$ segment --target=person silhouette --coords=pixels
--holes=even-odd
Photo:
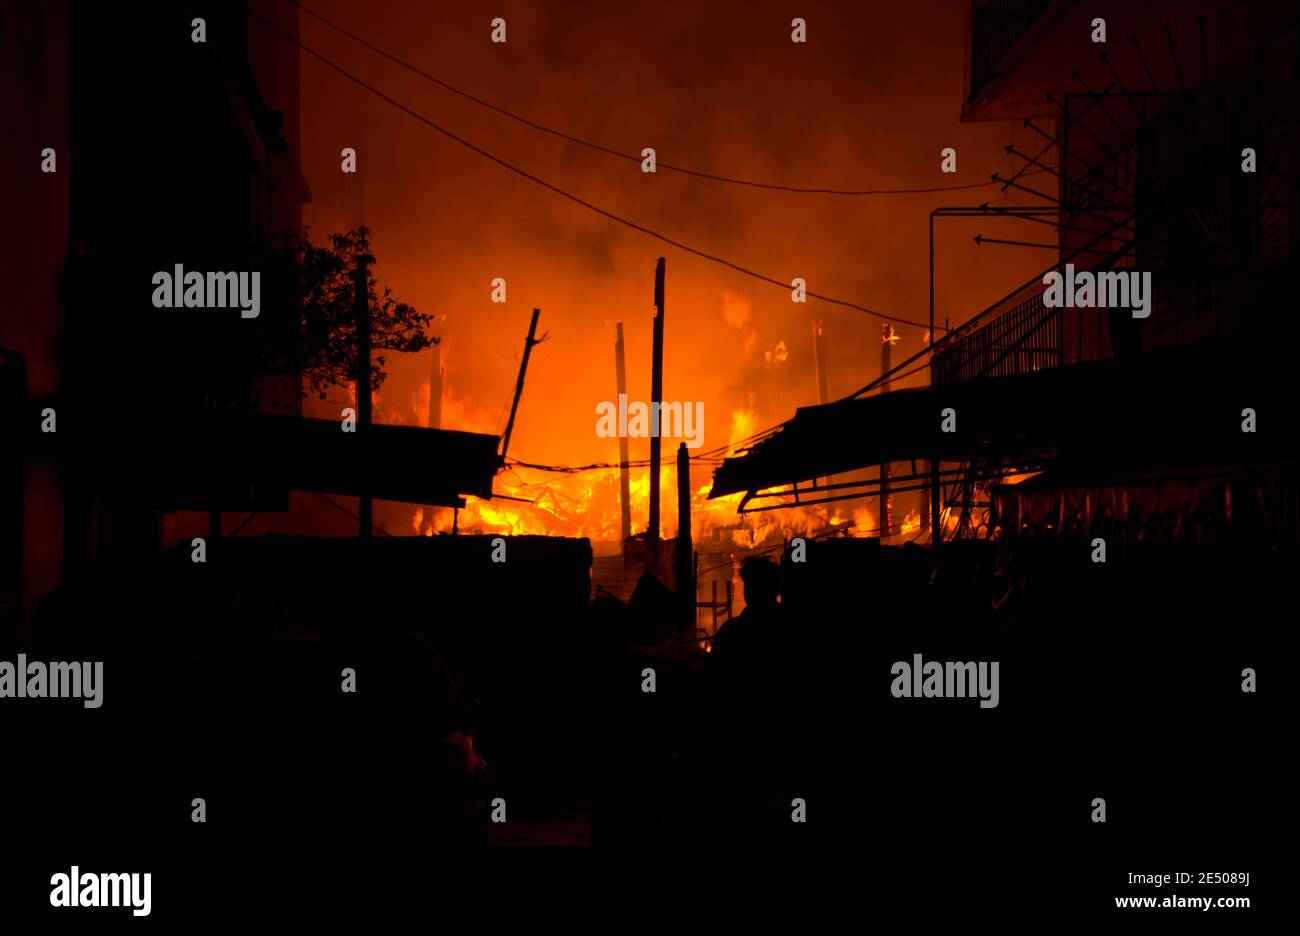
[[[779,567],[766,557],[751,557],[742,564],[740,573],[746,607],[739,615],[723,624],[714,638],[708,662],[709,667],[721,677],[730,679],[746,673],[755,674],[765,669],[772,661],[772,653],[778,637],[781,609],[778,600],[781,590],[781,575]]]
[[[782,654],[783,617],[778,598],[781,592],[781,569],[768,558],[750,557],[740,569],[746,607],[739,615],[723,624],[714,638],[704,669],[713,725],[713,752],[719,795],[715,813],[725,834],[734,841],[755,839],[764,824],[780,752],[789,739],[785,726],[790,709],[786,695],[792,686]]]

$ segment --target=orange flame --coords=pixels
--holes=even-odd
[[[460,509],[415,507],[412,516],[412,529],[423,536],[450,533],[454,525],[462,533],[583,537],[602,542],[620,541],[619,468],[611,467],[572,473],[554,472],[516,466],[501,472],[494,481],[494,491],[520,500],[467,498],[466,506]],[[712,548],[738,547],[750,549],[777,544],[793,536],[810,536],[842,527],[848,536],[875,535],[876,517],[864,507],[846,517],[837,506],[793,506],[779,510],[737,514],[742,494],[708,500],[711,484],[694,476],[691,488],[691,534],[694,542]],[[661,537],[672,538],[677,536],[677,481],[674,461],[665,459],[661,480]],[[629,469],[633,534],[644,532],[649,511],[650,472],[645,467]],[[758,429],[757,414],[744,408],[732,412],[729,445],[733,451]],[[470,415],[450,399],[444,399],[443,412],[462,417]],[[693,475],[705,473],[706,467],[695,467]]]

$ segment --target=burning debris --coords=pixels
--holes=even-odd
[[[452,508],[415,508],[411,515],[411,531],[424,536],[451,534],[453,526],[462,533],[516,535],[547,535],[590,538],[593,542],[616,543],[621,541],[618,468],[611,467],[571,474],[516,467],[497,476],[495,491],[508,497],[489,500],[471,497],[456,516]],[[769,546],[795,536],[842,535],[877,536],[875,513],[864,507],[851,512],[815,507],[791,507],[778,511],[737,514],[741,495],[708,499],[709,484],[697,486],[691,496],[692,541],[720,543],[748,549]],[[649,472],[643,469],[633,471],[630,487],[632,516],[643,524],[649,504]],[[661,482],[662,497],[670,502],[675,495],[676,478],[667,475]],[[674,538],[678,531],[671,515],[665,515],[663,537]],[[908,530],[919,528],[919,514],[908,518],[915,523]]]

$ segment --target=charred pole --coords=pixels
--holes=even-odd
[[[829,402],[828,377],[826,370],[824,334],[824,320],[813,320],[812,326],[814,366],[818,405],[823,405]],[[831,478],[821,479],[824,483],[831,483]],[[814,487],[818,484],[819,479],[813,478]]]
[[[530,326],[523,353],[515,392],[509,418],[503,439],[500,459],[504,462],[508,448],[524,385],[525,378],[532,347],[543,339],[536,339],[536,331],[541,309],[534,308],[531,319]]]
[[[892,502],[890,492],[890,482],[893,468],[887,461],[880,466],[880,501],[879,516],[880,536],[882,540],[890,534],[892,527]],[[892,368],[891,357],[892,346],[899,337],[889,322],[884,322],[882,326],[881,353],[881,373],[883,378],[880,389],[882,394],[890,391],[890,380],[887,376]]]
[[[828,382],[826,370],[824,347],[824,324],[822,320],[813,320],[812,326],[815,375],[817,394],[817,403],[822,406],[828,402]]]
[[[661,257],[657,261],[655,277],[654,303],[656,307],[653,330],[651,401],[650,477],[648,539],[652,547],[657,546],[660,538],[660,484],[661,462],[660,418],[662,403],[662,396],[664,325],[664,292],[665,258]]]
[[[371,328],[368,298],[368,272],[364,261],[359,261],[354,271],[357,361],[356,395],[357,399],[357,431],[360,456],[358,460],[362,467],[362,487],[359,504],[359,534],[362,539],[371,538],[373,529],[373,500],[369,493],[371,485],[368,457],[372,408],[370,363],[371,357]]]
[[[930,520],[932,552],[937,555],[942,543],[941,530],[941,484],[940,477],[941,463],[937,456],[928,460],[930,479],[928,501]],[[929,217],[929,301],[928,328],[926,338],[928,344],[929,382],[932,388],[936,386],[936,378],[934,358],[934,225],[935,213],[932,211]]]
[[[629,459],[629,440],[626,433],[619,433],[620,471],[620,503],[621,511],[620,538],[623,543],[631,537],[631,517]],[[623,322],[616,322],[615,356],[618,406],[622,409],[627,393],[625,349],[623,327]]]
[[[428,409],[426,421],[427,428],[438,431],[441,427],[442,392],[443,374],[441,359],[441,340],[436,340],[431,346],[431,365]],[[425,505],[423,509],[423,519],[431,528],[434,524],[437,505]],[[453,517],[453,533],[457,525],[457,517]],[[446,316],[439,315],[436,320],[442,320]]]
[[[441,359],[441,344],[440,339],[431,345],[432,360],[431,365],[429,404],[427,423],[428,429],[441,429],[442,394],[443,388],[443,371]]]
[[[691,507],[690,462],[689,453],[685,442],[680,442],[677,452],[678,534],[676,541],[674,558],[676,590],[681,606],[683,628],[693,632],[696,600],[693,570],[693,548],[691,522]]]

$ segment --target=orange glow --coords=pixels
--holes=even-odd
[[[546,465],[617,464],[619,444],[594,433],[597,404],[616,399],[615,324],[623,324],[628,399],[650,400],[654,271],[659,257],[667,257],[663,394],[667,401],[704,401],[707,421],[702,453],[775,425],[819,400],[811,324],[818,322],[829,399],[849,393],[879,374],[881,319],[819,298],[792,302],[792,280],[801,277],[809,290],[891,314],[899,349],[917,350],[925,330],[929,212],[954,197],[946,192],[853,200],[750,191],[663,169],[649,176],[632,163],[556,142],[462,100],[441,100],[425,78],[387,66],[366,77],[393,97],[458,129],[477,145],[595,205],[725,260],[714,264],[584,208],[462,147],[350,82],[311,55],[301,57],[298,157],[313,196],[302,211],[314,241],[363,223],[372,229],[376,281],[436,320],[442,388],[440,427],[501,435],[509,415],[531,311],[540,308],[539,333],[548,337],[532,349],[508,456]],[[631,151],[658,144],[661,159],[783,185],[859,188],[933,185],[934,166],[914,154],[940,150],[949,131],[931,116],[944,113],[955,127],[952,68],[930,68],[933,61],[960,62],[968,43],[963,16],[936,16],[921,4],[890,8],[907,29],[923,29],[930,44],[906,96],[864,93],[896,78],[903,59],[867,56],[848,32],[793,73],[738,50],[763,48],[773,35],[762,17],[736,18],[736,56],[719,69],[715,50],[678,40],[674,16],[642,18],[630,6],[618,42],[609,42],[612,16],[576,17],[561,3],[541,18],[578,64],[556,63],[553,42],[513,44],[511,75],[531,75],[528,94],[503,82],[500,59],[480,43],[450,43],[440,49],[436,72],[543,125]],[[619,539],[618,468],[567,475],[515,467],[495,478],[496,491],[531,501],[471,500],[456,518],[458,529]],[[1021,221],[988,219],[977,227],[941,226],[935,231],[937,337],[1021,283],[1040,272],[1042,257],[1032,251],[1002,251],[996,264],[971,238],[974,233],[1012,238]],[[703,543],[759,543],[782,534],[874,535],[879,512],[873,498],[737,516],[737,499],[704,500],[717,458],[692,462],[693,531]],[[474,4],[423,5],[366,21],[366,39],[411,61],[423,61],[419,36],[475,34],[482,28]],[[404,354],[375,347],[388,375],[373,403],[377,423],[427,426],[433,353]],[[1007,167],[1008,127],[997,122],[962,124],[962,157],[972,180]],[[380,504],[376,522],[400,532],[451,530],[452,509]],[[661,534],[674,535],[677,521],[675,440],[664,440]],[[303,39],[355,64],[357,52],[321,23],[305,18]],[[632,531],[644,532],[648,513],[649,473],[632,469]],[[304,415],[337,421],[350,394],[338,389],[326,400],[304,399]],[[369,161],[361,174],[341,174],[337,154],[343,145],[364,146]],[[661,79],[666,69],[717,85],[719,97],[701,97],[696,86]],[[796,112],[802,132],[774,148],[771,133]],[[324,13],[352,23],[348,5],[328,0]],[[897,390],[925,385],[922,369],[892,385]],[[630,458],[645,463],[647,440],[632,439]],[[843,101],[851,98],[861,118],[845,123]],[[896,517],[916,504],[896,495]],[[491,285],[500,276],[509,286],[498,298]],[[881,126],[897,144],[881,147]]]
[[[428,536],[452,532],[453,524],[461,533],[585,537],[600,542],[617,542],[620,538],[619,470],[616,466],[573,473],[561,473],[516,466],[499,473],[493,491],[521,500],[467,498],[467,504],[455,517],[452,509],[414,507],[410,525],[416,533]],[[875,535],[875,515],[864,507],[847,516],[836,506],[829,510],[816,506],[737,514],[741,494],[709,500],[711,465],[693,468],[691,503],[692,539],[706,548],[738,547],[748,549],[772,545],[794,536],[812,536],[840,526],[851,536]],[[661,480],[661,537],[672,538],[677,535],[677,485],[675,461],[665,457]],[[630,468],[633,534],[644,532],[649,511],[650,472],[646,467]],[[759,428],[756,413],[741,409],[731,412],[730,444],[734,448]],[[473,419],[471,412],[444,398],[443,416],[451,412],[461,419]],[[427,408],[428,384],[420,390]]]
[[[1031,471],[1029,472],[1014,473],[1005,476],[998,481],[999,484],[1005,486],[1013,486],[1039,475],[1041,471]]]
[[[750,301],[745,297],[725,289],[722,293],[722,302],[721,309],[724,320],[728,327],[738,331],[742,331],[750,327],[752,316],[752,307]]]

